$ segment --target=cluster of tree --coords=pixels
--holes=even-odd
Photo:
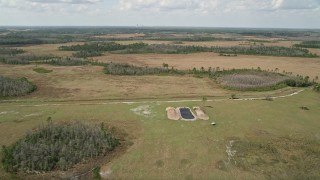
[[[145,75],[164,74],[182,74],[182,72],[172,68],[170,69],[165,63],[162,68],[141,67],[136,66],[127,64],[125,64],[115,63],[111,63],[107,65],[104,70],[106,74],[119,75]]]
[[[38,63],[40,63],[53,65],[60,66],[79,66],[86,65],[90,63],[89,61],[81,58],[74,58],[66,57],[67,58],[58,57],[60,58],[56,57],[58,58],[54,58],[47,60],[45,60]]]
[[[36,90],[36,86],[34,85],[25,78],[15,79],[8,78],[6,77],[0,76],[0,97],[5,97],[18,96],[22,96],[32,92],[35,90]]]
[[[90,50],[86,51],[83,50],[73,53],[74,58],[75,57],[82,58],[93,57],[102,56],[103,54],[103,52],[101,51],[94,51]]]
[[[291,87],[308,87],[313,85],[314,83],[315,82],[311,82],[309,79],[309,76],[304,76],[306,77],[300,76],[296,76],[298,77],[291,77],[285,81],[285,84]]]
[[[95,125],[89,125],[78,122],[65,124],[55,124],[48,117],[48,123],[37,130],[27,134],[26,137],[20,140],[12,146],[8,147],[3,146],[2,153],[3,153],[3,157],[2,161],[4,169],[9,172],[26,171],[30,172],[41,171],[50,171],[58,169],[62,170],[66,170],[74,165],[85,161],[91,158],[96,158],[100,156],[105,156],[109,152],[115,149],[120,144],[119,140],[115,138],[111,130],[105,128],[102,123],[101,126]]]
[[[101,43],[87,43],[83,45],[62,46],[59,47],[59,50],[66,51],[79,51],[73,54],[76,57],[81,57],[83,58],[96,56],[100,56],[105,52],[117,51],[126,50],[130,51],[131,50],[140,49],[146,46],[147,46],[147,44],[141,43],[135,43],[127,45],[123,45],[118,43],[112,42],[105,42]]]
[[[296,47],[307,48],[320,48],[320,41],[303,41],[303,42],[299,44],[295,44],[294,46]]]
[[[15,55],[24,53],[25,51],[21,49],[13,48],[0,48],[0,55],[6,55],[13,56]]]

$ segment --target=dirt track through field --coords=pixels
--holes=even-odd
[[[95,103],[64,103],[58,104],[54,103],[52,104],[48,104],[26,105],[22,105],[20,104],[15,106],[24,107],[34,107],[53,106],[61,106],[80,105],[106,105],[125,104],[138,104],[157,103],[174,103],[193,102],[201,102],[204,100],[190,99],[188,100],[172,100],[168,101],[164,100],[156,101],[127,101],[115,102]],[[260,100],[264,100],[266,99],[265,95],[264,97],[246,98],[232,99],[228,98],[220,99],[208,99],[207,102],[217,102],[229,100],[239,101]],[[290,94],[279,96],[269,96],[268,98],[272,99],[285,98],[297,95],[305,90],[306,89],[302,89],[302,90],[297,91]],[[1,102],[8,102],[13,103],[15,102],[9,101],[0,101]],[[16,101],[16,103],[19,103],[19,101]],[[1,107],[1,103],[0,105]]]

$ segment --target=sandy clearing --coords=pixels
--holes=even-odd
[[[316,54],[320,56],[320,49],[312,48],[308,48],[308,50],[312,53]]]
[[[202,110],[204,109],[201,109],[201,107],[196,106],[198,107],[193,107],[193,108],[196,113],[197,118],[203,120],[209,120],[209,116]]]
[[[180,120],[181,116],[180,112],[178,111],[180,110],[173,107],[167,107],[166,110],[167,111],[167,115],[168,119],[173,120]]]

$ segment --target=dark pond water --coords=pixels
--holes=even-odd
[[[191,112],[189,108],[180,108],[180,112],[183,119],[188,119],[186,120],[190,119],[191,120],[195,118]]]

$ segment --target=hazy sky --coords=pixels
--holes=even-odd
[[[56,25],[67,26],[75,25],[106,26],[134,26],[138,24],[146,26],[191,26],[214,27],[263,27],[286,28],[320,28],[320,0],[0,0],[0,25],[38,25],[42,26],[49,25]]]

